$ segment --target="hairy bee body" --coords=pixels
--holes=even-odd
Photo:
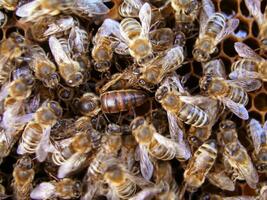
[[[108,113],[114,113],[131,110],[132,108],[140,106],[147,100],[147,96],[144,92],[140,90],[135,90],[130,89],[126,90],[118,90],[106,92],[100,95],[101,107],[103,112]]]
[[[33,163],[30,157],[26,156],[24,156],[18,160],[12,174],[13,176],[13,180],[12,185],[14,193],[16,199],[23,200],[27,200],[29,199],[30,191],[32,188],[32,182],[34,178],[35,173],[33,167]]]
[[[19,1],[17,0],[2,0],[0,3],[0,7],[4,7],[6,9],[11,11],[15,10]]]
[[[126,2],[122,2],[122,3],[119,7],[119,13],[121,16],[126,18],[127,17],[138,17],[139,9],[133,6]]]
[[[188,186],[188,190],[193,190],[199,187],[204,183],[206,176],[212,167],[216,159],[217,155],[217,151],[216,144],[214,140],[209,140],[202,145],[198,148],[189,162],[184,173],[184,178]]]

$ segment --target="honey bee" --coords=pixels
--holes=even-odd
[[[203,76],[210,74],[212,74],[212,75],[217,77],[221,77],[225,79],[227,78],[226,74],[225,67],[221,59],[215,59],[213,60],[212,60],[202,65],[203,71]]]
[[[131,56],[135,59],[139,65],[144,65],[142,66],[149,64],[154,58],[152,47],[152,45],[149,38],[149,34],[151,23],[151,19],[152,11],[150,5],[146,2],[141,8],[139,14],[139,18],[141,22],[141,25],[136,19],[130,18],[125,18],[121,21],[119,29],[122,36],[123,42],[127,44],[128,48],[125,49],[129,50],[129,52]]]
[[[35,22],[43,16],[48,15],[52,16],[60,14],[60,12],[69,9],[74,6],[74,1],[68,0],[61,1],[57,0],[56,1],[48,0],[35,0],[24,4],[17,8],[16,13],[17,16],[22,18],[21,21],[26,22]]]
[[[258,199],[254,196],[246,196],[248,195],[236,196],[226,197],[214,194],[206,194],[200,199],[205,200],[253,200]]]
[[[0,12],[0,28],[3,28],[6,24],[8,19],[6,14],[1,11]]]
[[[245,3],[250,13],[255,19],[259,27],[259,33],[258,37],[261,43],[261,47],[265,52],[267,49],[267,25],[266,21],[267,15],[267,11],[266,7],[264,13],[261,12],[261,1],[259,0],[245,0]]]
[[[31,192],[30,197],[33,199],[49,199],[53,198],[68,199],[79,198],[81,194],[81,185],[80,181],[72,179],[66,178],[57,181],[43,182],[36,186]]]
[[[140,10],[143,4],[144,3],[140,0],[135,0],[131,1],[127,0],[124,0],[119,7],[119,14],[123,17],[132,17],[137,18]]]
[[[211,74],[207,74],[207,75],[201,78],[200,81],[200,88],[205,92],[212,98],[219,100],[224,105],[228,108],[236,115],[242,119],[246,120],[249,116],[248,117],[248,112],[245,107],[245,106],[248,102],[248,97],[247,92],[255,90],[258,86],[257,84],[248,80],[249,81],[243,80],[245,81],[235,80],[226,80],[223,78],[219,77],[215,77]]]
[[[187,187],[188,191],[193,191],[199,187],[203,184],[207,175],[213,166],[215,162],[217,155],[217,145],[215,141],[216,140],[208,140],[199,147],[196,151],[193,156],[189,161],[184,173],[184,177]]]
[[[179,68],[183,62],[185,57],[184,54],[183,48],[179,46],[177,46],[167,51],[165,55],[157,57],[149,66],[143,67],[140,69],[141,73],[140,80],[146,83],[153,84],[157,84],[161,82],[162,80],[166,75],[167,74],[172,72]]]
[[[18,199],[24,200],[29,199],[30,195],[30,192],[32,188],[32,183],[34,178],[35,172],[33,168],[33,163],[30,157],[26,156],[24,156],[19,159],[18,160],[12,173],[13,177],[12,185],[14,194],[15,194],[15,198]]]
[[[216,51],[217,49],[217,44],[227,36],[234,32],[234,30],[238,27],[239,21],[238,19],[229,19],[227,22],[225,17],[221,13],[215,12],[215,9],[213,3],[209,0],[202,0],[203,9],[202,10],[200,16],[200,28],[199,37],[198,37],[194,46],[193,52],[192,52],[195,59],[199,62],[204,62],[209,60],[210,59],[210,55]]]
[[[236,42],[234,47],[238,54],[242,59],[240,59],[232,64],[232,68],[231,66],[232,72],[228,76],[232,79],[242,79],[246,78],[255,79],[259,79],[265,81],[267,80],[267,69],[266,71],[267,62],[266,60],[255,53],[250,47],[245,44],[240,42]],[[259,84],[258,88],[262,85],[260,84]]]
[[[1,0],[0,5],[0,7],[2,7],[8,10],[13,11],[15,10],[18,4],[18,0]]]
[[[169,119],[169,124],[179,119],[187,124],[197,127],[202,127],[208,125],[210,120],[206,112],[205,112],[200,108],[196,105],[194,105],[196,102],[203,99],[201,96],[195,97],[189,95],[183,88],[177,75],[172,75],[165,78],[162,83],[160,87],[156,90],[155,96],[156,100],[161,103],[162,107],[166,110],[168,114],[168,118],[173,118]],[[177,128],[180,129],[178,125],[175,125],[174,132],[177,132]]]
[[[93,42],[94,46],[92,50],[92,58],[94,59],[95,63],[95,68],[97,71],[104,72],[108,71],[111,65],[111,61],[113,56],[113,51],[116,45],[120,42],[113,37],[111,37],[111,34],[115,31],[113,30],[117,30],[117,31],[116,35],[120,35],[119,28],[119,24],[117,21],[110,19],[105,19],[105,20],[94,37]]]
[[[184,46],[184,44],[185,40],[181,39],[178,43],[178,35],[174,36],[172,29],[168,28],[160,28],[158,29],[152,30],[149,32],[149,36],[152,46],[153,51],[157,53],[160,53],[172,48],[173,47],[173,43],[175,37],[176,38],[175,45]]]
[[[43,82],[45,86],[50,88],[54,88],[58,85],[59,81],[59,76],[57,72],[55,71],[57,70],[55,65],[47,56],[44,50],[38,45],[33,45],[29,48],[31,49],[31,58],[32,58],[29,64],[32,70],[34,71],[35,77]]]
[[[180,144],[173,140],[165,137],[159,134],[155,128],[155,127],[142,117],[137,117],[132,121],[130,126],[133,134],[136,140],[139,145],[139,149],[140,165],[142,175],[147,181],[151,178],[153,173],[154,167],[149,157],[149,155],[156,159],[163,160],[170,160],[176,158],[179,160],[185,160],[189,159],[191,155],[184,146],[183,142]]]
[[[24,37],[18,33],[16,32],[12,32],[7,39],[5,39],[1,42],[0,47],[0,72],[1,70],[0,77],[0,84],[3,85],[10,77],[10,75],[12,71],[15,67],[11,62],[17,59],[25,52],[26,48],[26,42]]]
[[[220,123],[220,132],[218,135],[218,141],[220,141],[223,147],[223,156],[225,157],[225,161],[229,164],[237,175],[238,180],[239,179],[245,179],[248,185],[252,188],[256,188],[256,186],[258,182],[258,174],[244,146],[239,142],[235,124],[234,122],[229,120],[225,120]]]
[[[29,154],[36,153],[37,159],[41,162],[43,162],[46,158],[49,151],[51,151],[50,136],[51,127],[57,122],[57,119],[61,117],[63,112],[61,107],[57,102],[53,101],[49,101],[44,103],[43,104],[36,112],[34,116],[34,120],[28,123],[25,128],[22,134],[21,141],[17,149],[17,153],[20,154],[24,154],[28,153]]]
[[[79,111],[82,115],[89,116],[89,117],[96,116],[101,110],[101,105],[100,98],[96,95],[93,93],[85,93],[78,99],[76,100],[78,101],[77,104],[78,104],[77,106],[79,110]]]
[[[230,179],[232,178],[227,175],[225,167],[221,164],[215,163],[214,167],[211,169],[207,176],[208,179],[210,183],[214,185],[223,190],[234,191],[235,189],[235,184],[233,180]]]
[[[124,166],[117,164],[110,164],[107,168],[104,174],[104,179],[108,184],[110,188],[111,192],[110,196],[114,196],[123,199],[128,199],[133,196],[136,192],[138,188],[136,187],[142,187],[142,188],[146,186],[151,185],[151,183],[146,181],[143,179],[133,175],[124,168]]]
[[[249,131],[251,135],[253,143],[254,149],[253,158],[256,164],[258,171],[263,172],[267,172],[267,162],[266,158],[267,150],[267,123],[266,121],[262,128],[261,124],[256,120],[255,119],[251,119],[249,123]]]
[[[79,85],[83,82],[84,76],[82,73],[82,69],[78,62],[73,60],[71,57],[70,52],[68,45],[67,40],[63,39],[57,39],[56,37],[52,36],[50,37],[49,38],[49,43],[50,49],[54,57],[59,69],[59,73],[66,83],[67,84],[72,87],[75,87]]]

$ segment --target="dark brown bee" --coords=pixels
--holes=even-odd
[[[119,90],[111,91],[101,94],[100,97],[102,111],[106,113],[117,113],[119,112],[131,110],[133,107],[137,107],[142,105],[147,99],[147,94],[140,90],[127,89],[129,90]]]

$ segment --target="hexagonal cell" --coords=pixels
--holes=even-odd
[[[258,112],[252,111],[248,113],[250,114],[249,115],[250,119],[253,118],[261,122],[262,121],[262,117],[261,116]]]
[[[234,48],[234,43],[237,42],[237,39],[233,37],[231,37],[227,38],[227,39],[223,41],[223,49],[224,53],[230,57],[233,57],[237,55],[237,54]]]
[[[10,27],[6,30],[5,35],[5,37],[8,38],[11,33],[14,32],[18,32],[23,36],[25,36],[25,31],[23,29],[16,27]]]
[[[198,78],[195,76],[190,76],[186,82],[185,85],[186,88],[188,88],[189,92],[193,94],[199,93],[200,92],[199,83],[199,78]]]
[[[257,95],[254,99],[254,106],[257,110],[262,111],[266,111],[267,109],[267,94],[263,93],[261,93]]]
[[[239,38],[246,38],[249,34],[249,24],[245,21],[241,19],[238,20],[240,20],[238,28],[235,30],[235,36]]]
[[[246,106],[247,110],[250,110],[252,106],[252,101],[253,97],[249,94],[248,93],[249,100]]]
[[[243,16],[248,17],[250,16],[249,10],[248,10],[244,0],[242,0],[240,3],[240,7],[241,13]]]
[[[230,18],[234,17],[236,14],[238,10],[238,8],[237,1],[229,0],[222,0],[224,1],[220,1],[220,9],[223,15],[224,13],[225,17]]]
[[[252,33],[254,37],[257,37],[259,33],[259,28],[257,22],[254,20],[252,24]]]
[[[224,64],[225,68],[226,74],[229,74],[231,71],[231,66],[232,64],[230,59],[224,56],[223,56],[221,57],[220,57]]]
[[[243,41],[243,42],[253,49],[255,49],[253,50],[259,49],[259,45],[258,40],[257,40],[253,38],[249,38]]]
[[[267,5],[267,1],[263,1],[265,0],[261,1],[261,10],[263,14],[265,10]]]
[[[192,65],[194,74],[197,75],[202,76],[202,67],[201,63],[197,62],[193,62]]]
[[[191,72],[191,65],[192,64],[188,63],[184,65],[182,65],[179,69],[178,67],[177,72],[178,74],[183,76]]]

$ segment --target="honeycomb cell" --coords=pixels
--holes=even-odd
[[[188,63],[184,65],[179,68],[178,67],[177,73],[183,76],[191,72],[191,65],[192,64]]]
[[[252,35],[255,37],[257,37],[259,33],[259,28],[257,22],[254,20],[252,23]]]
[[[222,0],[224,1],[220,1],[220,8],[221,12],[226,16],[224,17],[230,18],[234,17],[236,15],[238,8],[237,1],[229,0]]]
[[[249,101],[246,106],[247,110],[250,110],[252,106],[252,102],[253,96],[252,97],[249,93],[248,98],[249,96]]]
[[[25,31],[22,29],[18,27],[17,27],[13,26],[15,27],[10,27],[6,30],[5,37],[8,38],[11,33],[14,32],[18,32],[23,36],[25,36]]]
[[[197,75],[202,76],[202,67],[201,63],[197,62],[193,62],[192,65],[194,74]]]
[[[259,49],[259,44],[257,40],[253,38],[249,37],[251,38],[248,38],[245,40],[243,42],[253,49],[255,50]]]
[[[227,57],[224,56],[220,57],[224,64],[226,73],[229,74],[231,71],[231,64],[232,64],[230,59]]]
[[[267,5],[267,1],[263,0],[262,2],[261,0],[261,10],[263,14],[265,10]]]
[[[0,40],[1,42],[4,37],[4,33],[2,29],[0,29]]]
[[[230,57],[234,57],[236,54],[236,52],[234,48],[234,43],[237,42],[236,38],[232,37],[227,38],[229,39],[224,40],[223,45],[223,49],[224,53]]]
[[[246,38],[248,36],[249,32],[249,24],[245,21],[241,19],[238,20],[240,20],[238,28],[235,30],[235,36],[239,38]]]
[[[253,118],[259,121],[263,121],[262,120],[261,114],[255,111],[251,111],[250,113],[249,111],[249,117],[252,118]]]
[[[262,111],[267,111],[267,94],[263,93],[261,93],[257,95],[254,100],[254,105],[256,109],[257,107],[257,110]]]
[[[240,2],[240,10],[242,15],[246,17],[250,16],[250,14],[248,10],[246,4],[245,6],[245,1],[243,0]]]
[[[189,91],[191,94],[195,94],[200,92],[199,83],[199,78],[198,78],[195,76],[190,76],[185,84],[185,87],[189,89]]]
[[[264,88],[267,92],[267,82],[264,82],[263,85]]]

